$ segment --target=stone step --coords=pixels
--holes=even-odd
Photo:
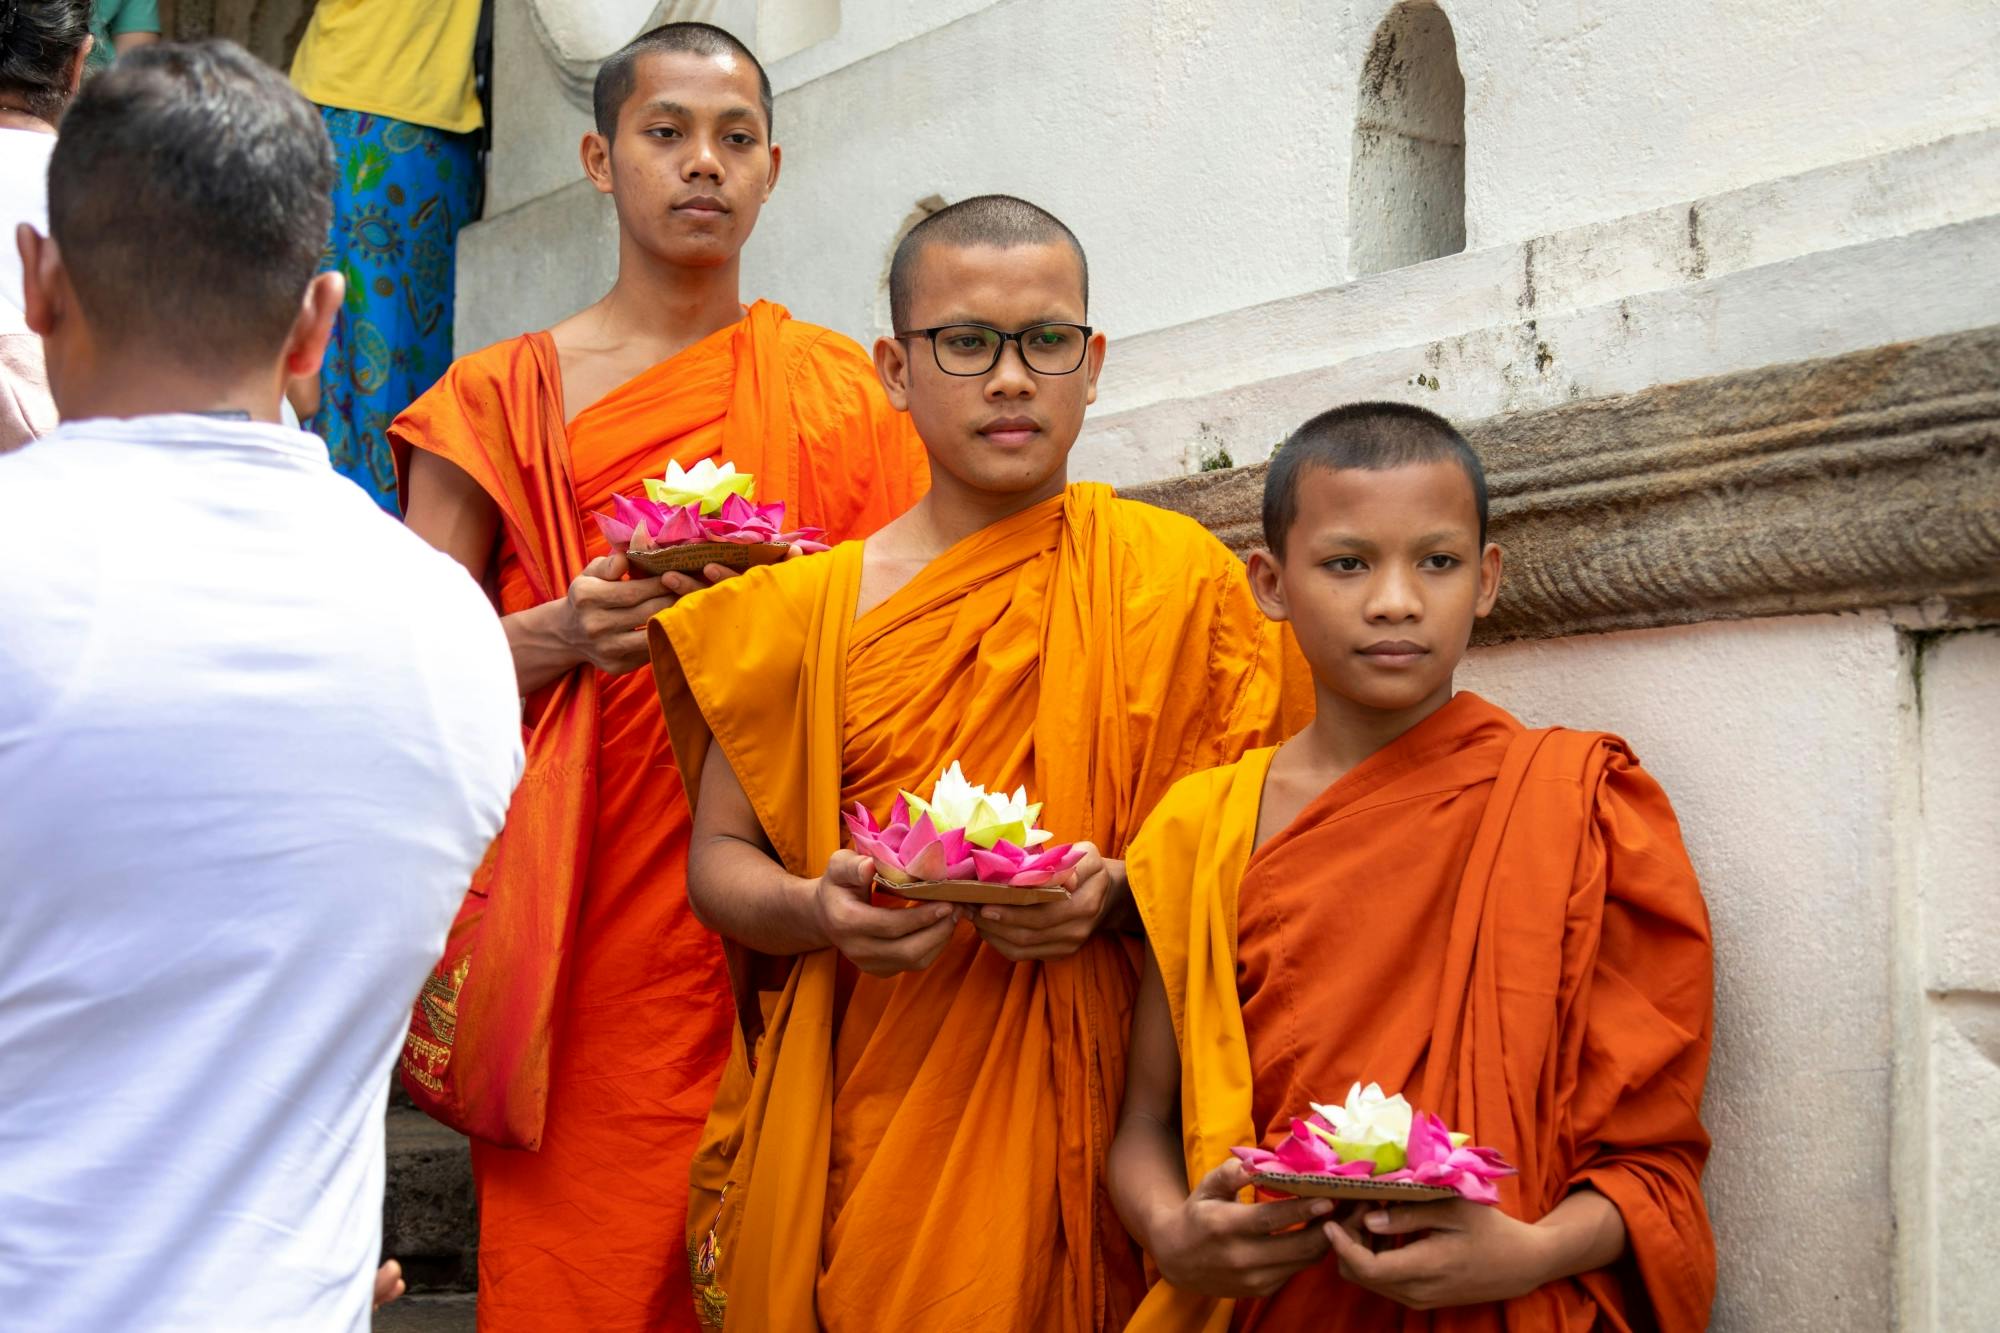
[[[374,1333],[476,1333],[475,1298],[471,1293],[410,1294],[375,1313],[372,1326]]]
[[[476,1285],[477,1225],[468,1140],[407,1104],[392,1103],[386,1118],[386,1174],[383,1219],[383,1253],[400,1261],[411,1294],[470,1292]],[[468,1302],[465,1328],[471,1328]]]

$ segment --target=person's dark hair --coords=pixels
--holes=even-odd
[[[1309,469],[1356,469],[1374,471],[1440,461],[1456,463],[1468,476],[1478,517],[1479,543],[1484,548],[1488,523],[1488,496],[1484,468],[1476,452],[1446,418],[1418,406],[1393,402],[1363,402],[1336,407],[1307,420],[1282,443],[1268,466],[1262,511],[1265,546],[1282,560],[1289,532],[1298,517],[1300,477]]]
[[[91,0],[0,0],[0,99],[52,125],[58,122],[70,97],[69,77],[86,39],[90,36]]]
[[[330,143],[316,111],[281,75],[230,41],[141,47],[89,81],[70,106],[50,160],[48,195],[51,232],[92,329],[188,365],[276,354],[296,319],[327,242],[334,168]]]
[[[969,198],[947,206],[916,224],[899,242],[891,263],[889,281],[892,325],[895,331],[904,331],[912,302],[916,264],[923,251],[934,244],[964,247],[983,245],[1005,248],[1051,244],[1066,244],[1076,256],[1086,312],[1088,307],[1088,265],[1082,246],[1072,231],[1051,213],[1016,196],[993,194]]]
[[[604,61],[596,74],[593,90],[593,111],[596,131],[608,140],[614,137],[619,113],[636,88],[638,61],[649,54],[684,53],[706,56],[732,56],[744,61],[756,70],[767,135],[774,134],[774,99],[770,80],[762,65],[748,46],[723,28],[703,22],[673,22],[658,26],[638,36]]]

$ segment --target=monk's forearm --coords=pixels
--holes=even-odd
[[[1109,1155],[1108,1183],[1115,1207],[1131,1236],[1149,1253],[1158,1255],[1158,1228],[1178,1215],[1189,1193],[1177,1132],[1149,1114],[1128,1110],[1121,1119]]]
[[[1545,1270],[1542,1282],[1555,1281],[1609,1266],[1625,1254],[1627,1235],[1621,1212],[1611,1200],[1591,1189],[1577,1189],[1533,1226],[1545,1245]]]
[[[502,617],[502,621],[514,662],[519,693],[525,698],[588,660],[582,651],[564,632],[565,603],[558,600]]]
[[[702,837],[699,829],[689,854],[688,887],[690,906],[702,924],[751,950],[784,957],[827,947],[830,943],[820,923],[815,903],[818,882],[791,875],[763,849],[729,836]]]

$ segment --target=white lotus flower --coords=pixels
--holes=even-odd
[[[1386,1097],[1378,1083],[1363,1085],[1357,1082],[1350,1087],[1344,1105],[1311,1104],[1313,1108],[1335,1131],[1326,1141],[1346,1160],[1368,1159],[1376,1163],[1377,1172],[1400,1170],[1404,1166],[1414,1110],[1401,1094]]]
[[[912,820],[927,813],[938,832],[965,829],[968,841],[987,850],[1004,840],[1024,849],[1039,846],[1052,840],[1053,833],[1033,826],[1043,806],[1027,801],[1025,787],[1018,787],[1012,795],[987,792],[982,786],[966,781],[958,761],[952,762],[938,778],[929,801],[903,790]]]
[[[737,473],[733,463],[724,463],[718,467],[712,458],[704,458],[691,469],[683,470],[677,460],[669,460],[663,480],[646,479],[644,483],[648,498],[657,503],[683,507],[698,504],[703,515],[712,515],[718,512],[730,494],[741,495],[746,501],[752,498],[754,479],[749,473]]]

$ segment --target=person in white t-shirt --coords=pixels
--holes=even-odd
[[[385,1096],[410,1009],[478,862],[498,831],[523,762],[514,669],[499,625],[476,583],[333,471],[321,440],[278,424],[282,385],[315,371],[342,295],[339,275],[313,275],[330,214],[331,152],[314,111],[277,75],[231,44],[148,47],[95,78],[71,104],[49,166],[50,233],[25,243],[24,315],[45,342],[50,385],[64,424],[0,460],[0,1326],[45,1332],[367,1330],[380,1244]]]

